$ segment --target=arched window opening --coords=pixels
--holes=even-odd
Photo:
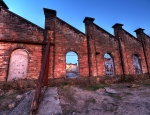
[[[106,75],[111,76],[115,75],[114,70],[114,65],[113,60],[110,54],[106,53],[105,54],[104,56],[105,60],[105,71]]]
[[[139,56],[135,54],[133,56],[133,60],[135,71],[136,74],[141,74],[142,73],[141,66],[139,58]]]
[[[16,49],[18,50],[13,51],[10,58],[9,69],[7,81],[9,81],[21,79],[25,79],[27,76],[28,62],[28,54],[25,50],[21,49]]]
[[[72,51],[71,51],[67,53],[66,56],[66,77],[69,78],[77,78],[79,75],[79,68],[78,61],[78,57],[76,53]]]

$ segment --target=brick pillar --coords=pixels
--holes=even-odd
[[[121,42],[121,38],[122,40],[124,36],[123,37],[122,28],[123,24],[116,23],[116,24],[111,27],[114,28],[114,34],[115,36],[118,40],[119,51],[121,64],[122,69],[122,73],[123,77],[122,75],[122,81],[125,81],[125,70],[124,57],[123,52],[126,50],[122,47],[123,43]]]
[[[50,43],[55,44],[55,25],[56,11],[54,10],[44,8],[45,20],[45,39],[46,41],[50,41]],[[54,57],[54,45],[51,45],[50,48],[49,61],[49,65],[48,74],[49,78],[54,78],[54,62],[55,64],[54,60],[55,62]]]
[[[89,70],[89,76],[97,76],[97,73],[96,60],[95,42],[94,33],[94,27],[93,22],[95,19],[94,18],[86,17],[85,18],[83,22],[85,23],[85,31],[87,32],[85,32],[87,36],[87,42],[88,52],[88,56]]]
[[[10,9],[8,7],[3,0],[0,0],[0,7],[2,7],[6,9]]]
[[[145,37],[144,30],[145,29],[139,28],[133,32],[136,32],[137,39],[139,39],[141,41],[143,49],[145,61],[146,61],[147,73],[150,73],[148,62],[147,53],[148,53],[150,52],[146,52],[146,44],[145,46],[146,41],[144,35]]]

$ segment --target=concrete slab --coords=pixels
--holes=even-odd
[[[62,110],[60,104],[59,97],[57,92],[57,88],[55,87],[51,87],[47,89],[43,98],[43,99],[40,104],[39,107],[38,111],[36,115],[60,115],[62,114]]]
[[[108,87],[104,87],[106,92],[109,93],[115,94],[120,93],[115,90]]]
[[[76,73],[75,73],[69,72],[71,73],[66,73],[67,78],[76,78],[80,76]]]
[[[8,115],[29,115],[30,113],[30,109],[33,96],[34,92],[33,90],[27,93],[26,94],[26,95],[23,101]]]

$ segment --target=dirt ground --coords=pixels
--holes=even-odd
[[[150,115],[150,80],[143,83],[145,84],[137,83],[132,84],[130,83],[114,84],[106,87],[112,89],[116,91],[116,93],[112,93],[106,92],[105,87],[100,85],[96,87],[94,86],[87,87],[83,88],[79,87],[66,85],[66,86],[59,87],[58,93],[59,93],[60,100],[62,109],[64,115]]]
[[[58,92],[60,100],[60,104],[63,112],[63,115],[150,115],[150,79],[144,81],[131,83],[125,83],[115,84],[109,85],[99,84],[92,86],[72,86],[65,84],[63,85],[65,86],[58,87]],[[26,87],[22,87],[23,82],[18,82],[20,83],[8,84],[9,83],[0,86],[0,115],[9,115],[9,114],[19,103],[23,98],[24,100],[24,93],[29,91],[35,89],[35,83],[30,83],[26,82],[24,83]],[[9,106],[11,103],[15,103],[14,107],[10,108]],[[17,99],[16,97],[21,94],[21,98]]]

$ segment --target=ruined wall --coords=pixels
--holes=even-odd
[[[110,34],[106,32],[102,29],[98,27],[95,25],[94,31],[96,47],[96,52],[99,52],[100,54],[96,56],[98,69],[98,76],[106,75],[105,70],[105,63],[104,54],[107,53],[111,55],[113,59],[114,65],[114,73],[115,71],[114,75],[121,75],[122,73],[120,58],[119,50],[118,46],[118,42],[116,38]]]
[[[86,30],[86,34],[90,37],[88,38],[89,42],[90,60],[91,65],[90,68],[91,72],[91,76],[102,76],[106,75],[105,68],[105,60],[104,55],[105,53],[109,53],[112,56],[115,68],[114,67],[115,72],[115,75],[121,75],[122,73],[120,58],[119,50],[118,46],[118,42],[116,38],[115,37],[93,23],[94,20],[93,19],[91,23],[91,18],[85,18],[84,23],[85,21]]]
[[[3,81],[7,79],[9,68],[10,57],[12,52],[16,49],[24,49],[28,52],[29,56],[28,71],[27,78],[38,78],[41,66],[42,52],[42,45],[35,45],[37,44],[36,43],[40,43],[44,40],[43,37],[43,29],[22,18],[15,14],[3,8],[1,8],[0,13],[0,74],[0,80]],[[34,43],[35,43],[35,44],[31,44]],[[30,43],[31,42],[33,43]]]
[[[122,51],[124,66],[125,74],[127,75],[132,74],[136,74],[133,60],[133,55],[135,54],[139,56],[139,58],[141,65],[142,73],[147,73],[147,70],[146,63],[143,51],[143,49],[141,41],[130,34],[122,28],[122,24],[121,27],[117,27],[121,25],[119,25],[115,24],[117,25],[114,25],[115,36],[119,39],[120,39],[120,40]]]
[[[50,49],[48,71],[48,76],[50,79],[59,78],[66,80],[66,54],[70,51],[75,52],[78,56],[79,71],[79,75],[78,80],[89,82],[90,78],[94,82],[101,81],[105,80],[105,76],[108,81],[113,81],[113,77],[115,82],[119,81],[120,77],[123,73],[127,75],[136,75],[133,58],[134,54],[138,55],[141,63],[142,73],[148,73],[147,67],[150,72],[150,37],[144,34],[143,30],[137,31],[137,38],[136,38],[122,28],[122,24],[117,24],[113,25],[115,36],[112,35],[100,27],[93,23],[94,18],[86,17],[84,21],[86,30],[85,34],[81,32],[72,26],[60,19],[56,15],[56,11],[44,8],[45,18],[45,30],[2,7],[0,7],[0,74],[0,81],[4,81],[8,79],[7,78],[9,70],[9,66],[12,52],[18,49],[24,49],[28,54],[29,59],[28,63],[27,78],[38,78],[42,64],[41,63],[43,56],[45,52],[45,42],[51,42]],[[113,60],[114,72],[115,77],[111,76],[106,76],[106,71],[105,64],[106,59],[104,57],[105,53],[107,53],[111,56]]]
[[[125,74],[136,74],[134,66],[133,57],[134,54],[137,54],[139,57],[141,65],[142,73],[146,73],[147,71],[145,60],[142,46],[141,42],[137,40],[138,39],[131,36],[131,35],[124,31],[123,32],[124,38],[122,38],[122,45],[124,45],[123,52],[125,67]]]
[[[39,45],[35,45],[23,44],[12,43],[8,43],[0,42],[0,74],[1,72],[0,76],[0,80],[4,81],[5,80],[7,79],[9,68],[10,57],[12,52],[16,49],[25,49],[29,55],[28,70],[27,78],[36,78],[36,80],[39,76],[39,74],[41,67],[41,61],[42,53],[41,55],[42,49],[43,48]]]
[[[143,36],[145,43],[144,41],[146,55],[147,56],[147,60],[149,73],[150,73],[150,37],[145,34],[144,33],[144,38]]]
[[[57,18],[56,20],[55,33],[55,62],[54,75],[56,78],[59,77],[66,77],[64,76],[66,73],[66,54],[70,51],[76,52],[76,53],[78,56],[79,72],[79,76],[84,76],[84,77],[88,76],[88,60],[87,47],[87,43],[86,36],[82,33],[77,30],[61,20]]]
[[[51,46],[50,50],[50,54],[49,73],[49,78],[65,78],[66,76],[66,54],[70,51],[71,51],[75,52],[78,56],[79,72],[79,76],[86,77],[89,75],[88,68],[88,59],[87,48],[87,44],[86,35],[73,27],[60,19],[56,17],[56,11],[48,9],[44,9],[45,16],[46,20],[46,24],[45,25],[48,32],[47,33],[49,37],[51,43],[54,43],[54,46]],[[51,35],[49,34],[52,33]]]

